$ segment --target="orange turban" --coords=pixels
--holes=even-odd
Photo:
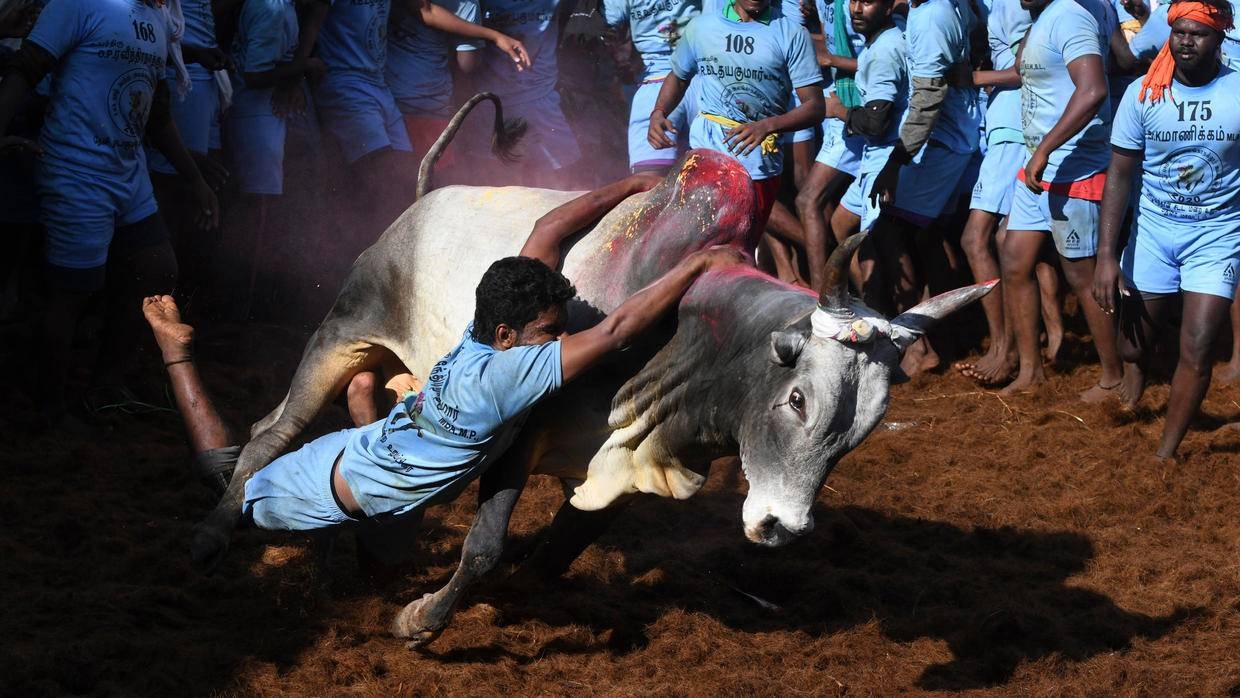
[[[1152,103],[1159,101],[1170,86],[1174,75],[1175,66],[1168,40],[1161,49],[1143,80],[1138,100],[1144,102],[1148,92]],[[1231,28],[1231,24],[1214,6],[1191,0],[1183,0],[1169,5],[1167,18],[1168,24],[1173,25],[1178,19],[1187,19],[1204,25],[1220,32],[1224,32]]]

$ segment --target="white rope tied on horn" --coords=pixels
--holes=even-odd
[[[894,344],[901,348],[906,347],[919,337],[920,333],[899,325],[894,325],[888,320],[850,296],[843,308],[825,308],[820,305],[811,314],[811,327],[813,335],[820,338],[833,340],[848,344],[862,344],[871,342],[879,335],[889,337]]]

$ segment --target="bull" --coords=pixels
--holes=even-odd
[[[748,268],[712,272],[699,279],[682,300],[673,323],[571,384],[533,411],[520,438],[480,480],[480,506],[463,546],[461,563],[445,587],[402,608],[391,630],[415,646],[431,641],[446,626],[462,591],[498,564],[511,511],[531,471],[578,484],[552,524],[550,539],[561,543],[540,567],[556,572],[566,568],[620,503],[640,492],[686,500],[704,484],[711,460],[738,455],[750,487],[741,512],[745,537],[760,545],[779,546],[813,529],[812,504],[833,466],[877,427],[888,405],[888,389],[904,348],[936,321],[988,292],[995,282],[965,288],[935,297],[888,322],[848,294],[845,269],[862,236],[853,236],[832,254],[823,291],[818,296]],[[421,376],[454,344],[473,315],[472,289],[493,260],[517,253],[537,218],[579,194],[536,189],[451,186],[421,196],[355,263],[331,310],[308,342],[285,399],[254,427],[224,497],[195,533],[193,553],[198,564],[216,565],[238,519],[245,480],[281,453],[359,371],[403,365]],[[562,264],[579,295],[569,306],[569,331],[587,328],[694,250],[723,243],[753,250],[761,231],[754,224],[754,189],[745,170],[725,154],[695,149],[655,189],[631,197],[575,239]]]

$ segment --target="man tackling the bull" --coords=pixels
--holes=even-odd
[[[359,522],[382,525],[404,515],[419,515],[427,506],[450,501],[497,460],[514,439],[531,407],[613,351],[622,349],[669,311],[700,275],[713,269],[747,263],[747,258],[734,246],[715,246],[689,255],[662,277],[637,293],[595,326],[575,334],[565,334],[566,304],[576,293],[568,280],[551,267],[558,262],[558,249],[527,243],[521,255],[494,262],[477,286],[475,317],[457,346],[430,371],[425,389],[417,391],[417,380],[396,381],[408,389],[385,419],[323,436],[272,462],[245,483],[243,520],[263,529],[308,531]],[[206,397],[192,360],[192,328],[182,322],[171,296],[156,296],[145,299],[143,310],[158,342],[197,457],[215,466],[214,478],[222,475],[236,454],[227,429]]]

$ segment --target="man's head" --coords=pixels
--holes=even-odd
[[[868,41],[892,23],[893,0],[850,0],[850,8],[851,24],[854,31],[865,37]]]
[[[770,7],[771,0],[733,0],[734,7],[738,10],[743,11],[744,15],[750,18],[757,18]]]
[[[501,259],[491,265],[476,288],[476,305],[473,329],[471,335],[474,340],[504,350],[517,346],[542,344],[553,340],[563,333],[567,320],[567,301],[575,296],[576,290],[565,277],[536,259],[515,256]]]
[[[1202,18],[1196,11],[1174,19],[1168,43],[1178,73],[1195,74],[1214,68],[1219,61],[1219,53],[1226,29],[1233,26],[1233,13],[1231,5],[1227,0],[1194,0],[1194,4],[1198,4],[1204,8],[1207,16]],[[1175,11],[1188,6],[1181,4],[1184,0],[1172,3],[1168,15],[1173,17],[1185,13]],[[1199,19],[1208,19],[1214,26],[1204,23]]]

